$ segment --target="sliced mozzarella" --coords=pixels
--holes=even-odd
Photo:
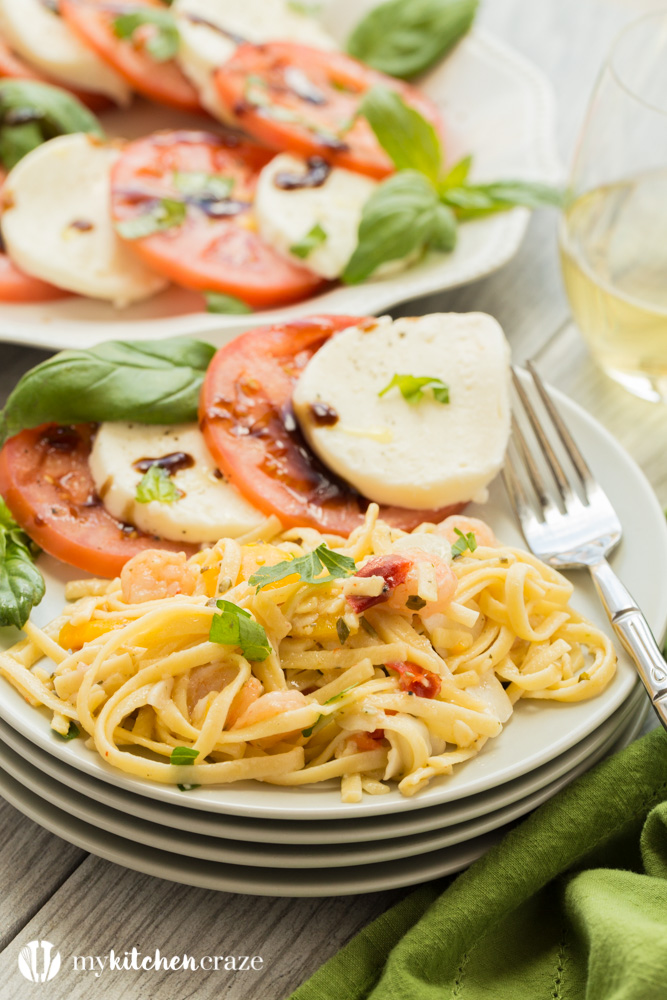
[[[377,186],[377,181],[341,168],[333,168],[320,186],[296,188],[281,188],[276,182],[277,175],[304,176],[309,172],[306,161],[288,154],[279,154],[261,172],[257,188],[255,208],[259,231],[263,239],[282,255],[326,278],[333,279],[342,274],[357,244],[359,223],[364,205]],[[292,253],[291,248],[299,244],[316,228],[323,230],[324,236],[304,258]]]
[[[90,458],[90,467],[96,489],[106,508],[113,516],[146,532],[168,540],[198,543],[214,543],[223,537],[237,537],[257,527],[264,519],[264,515],[245,500],[242,495],[217,472],[214,462],[207,449],[202,435],[196,424],[179,425],[174,427],[152,426],[124,423],[103,423],[98,430]],[[136,499],[137,488],[144,473],[135,468],[135,463],[148,459],[159,459],[181,453],[191,461],[189,467],[177,468],[169,478],[183,496],[170,503],[155,501],[140,504]]]
[[[116,235],[111,221],[109,171],[119,155],[119,150],[85,134],[78,133],[58,137],[38,147],[23,158],[9,174],[3,190],[2,232],[8,254],[14,263],[27,273],[70,291],[122,305],[151,296],[167,284],[164,278],[155,274]]]
[[[393,321],[388,317],[340,332],[324,344],[307,365],[296,386],[293,398],[295,413],[313,450],[329,467],[373,501],[416,509],[437,508],[460,502],[486,499],[486,487],[502,466],[510,425],[509,384],[509,347],[500,326],[492,317],[479,313],[462,314],[436,314]],[[438,402],[427,388],[420,402],[410,405],[396,387],[380,396],[395,374],[439,378],[449,386],[450,403]]]
[[[232,117],[218,96],[213,80],[213,71],[228,59],[241,41],[256,43],[286,40],[324,49],[335,49],[335,43],[313,15],[286,0],[175,0],[171,8],[177,20],[181,41],[179,60],[183,70],[198,90],[203,106],[222,121],[229,121]]]
[[[131,99],[131,91],[127,83],[76,36],[64,19],[41,0],[0,0],[0,32],[7,43],[21,56],[33,66],[65,85],[106,95],[121,105],[128,105]]]

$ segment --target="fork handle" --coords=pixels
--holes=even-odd
[[[623,645],[632,658],[661,723],[667,730],[667,664],[646,620],[631,595],[616,575],[606,559],[602,559],[589,567],[594,583],[613,626]]]

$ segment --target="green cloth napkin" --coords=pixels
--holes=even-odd
[[[667,996],[667,733],[656,729],[570,785],[507,834],[501,842],[454,881],[434,883],[418,889],[364,929],[291,996],[291,1000],[559,1000],[665,1000]]]

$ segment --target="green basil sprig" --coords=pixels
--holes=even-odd
[[[264,566],[251,575],[248,582],[259,590],[270,584],[298,574],[302,581],[311,584],[324,584],[336,579],[342,579],[354,574],[356,567],[354,559],[329,549],[325,542],[314,550],[304,555],[290,560],[286,560],[272,566]],[[320,575],[325,569],[329,574],[323,577]]]
[[[219,314],[238,315],[249,314],[253,311],[252,307],[239,298],[221,293],[215,292],[210,292],[205,294],[206,308],[209,313]]]
[[[381,264],[431,249],[449,252],[455,248],[457,236],[457,222],[478,218],[520,206],[532,208],[563,205],[563,192],[544,184],[519,180],[505,180],[482,184],[469,184],[468,179],[473,159],[467,156],[445,174],[440,140],[434,126],[405,103],[398,93],[382,86],[376,86],[367,91],[360,103],[360,112],[368,121],[382,147],[392,160],[398,172],[379,185],[365,204],[358,232],[358,244],[342,275],[342,281],[354,285],[371,276]]]
[[[39,552],[38,548],[22,530],[13,518],[4,501],[0,497],[0,626],[4,627],[12,625],[21,629],[29,617],[32,608],[41,602],[45,592],[45,584],[41,574],[34,564],[34,559]]]
[[[6,170],[10,170],[28,153],[44,142],[63,134],[85,132],[103,139],[104,133],[96,117],[73,95],[55,86],[32,80],[5,79],[0,81],[0,161]]]
[[[395,77],[409,79],[424,71],[443,57],[470,29],[476,13],[479,0],[389,0],[370,11],[356,27],[347,42],[347,52],[369,66]]]
[[[135,33],[138,29],[147,25],[152,27],[153,31],[148,35],[144,44],[145,50],[155,62],[165,62],[175,58],[179,49],[179,32],[172,15],[166,11],[142,7],[139,11],[122,14],[114,19],[113,29],[116,36],[124,40],[132,40]]]
[[[159,341],[107,342],[87,350],[63,351],[34,368],[23,376],[9,397],[0,421],[0,443],[25,429],[49,422],[64,424],[109,421],[136,421],[143,424],[174,424],[196,420],[201,386],[207,368],[215,352],[211,345],[187,338],[176,337]]]
[[[246,658],[255,661],[263,661],[270,655],[272,649],[264,627],[253,619],[248,611],[228,601],[218,599],[217,606],[223,613],[212,616],[209,638],[211,642],[239,647]]]
[[[358,244],[341,278],[348,284],[356,284],[368,278],[385,262],[400,259],[429,247],[447,252],[454,248],[456,241],[456,219],[451,209],[441,203],[436,190],[429,179],[415,170],[402,170],[382,183],[365,203],[358,233]]]

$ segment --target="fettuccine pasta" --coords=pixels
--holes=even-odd
[[[485,524],[459,517],[406,534],[378,520],[378,508],[371,504],[364,524],[345,540],[307,528],[284,531],[274,517],[242,540],[225,539],[190,558],[156,550],[134,557],[115,581],[86,580],[67,585],[67,610],[43,629],[28,622],[25,639],[0,656],[0,671],[32,705],[50,709],[55,732],[71,736],[73,724],[107,763],[130,775],[186,788],[251,779],[293,787],[337,779],[345,802],[359,801],[363,794],[387,794],[393,781],[408,797],[480,752],[486,741],[499,735],[520,698],[578,701],[598,695],[615,675],[616,657],[608,637],[570,608],[571,583],[525,551],[499,545]],[[327,565],[304,571],[304,555],[324,551]],[[279,569],[288,560],[298,572]]]

